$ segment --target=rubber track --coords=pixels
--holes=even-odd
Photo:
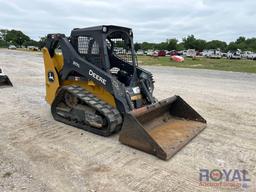
[[[122,117],[118,110],[114,108],[105,102],[101,100],[94,95],[88,91],[79,86],[73,85],[69,86],[66,86],[62,87],[54,101],[51,108],[54,119],[63,123],[77,127],[103,136],[108,136],[115,132],[119,131],[121,127],[122,123]],[[106,118],[108,123],[108,127],[100,129],[98,128],[94,128],[89,125],[84,124],[76,122],[75,121],[64,118],[57,114],[56,109],[56,108],[60,102],[62,102],[64,95],[67,92],[79,98],[83,103],[95,109]]]

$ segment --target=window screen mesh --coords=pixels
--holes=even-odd
[[[85,59],[90,62],[94,64],[101,64],[101,60],[100,55],[99,45],[96,40],[92,37],[88,36],[79,36],[78,39],[78,53]]]
[[[125,43],[124,39],[120,38],[113,38],[109,39],[111,40],[113,48],[113,51],[114,55],[115,55],[122,60],[129,63],[132,63],[133,59],[132,61],[132,52],[131,47],[128,46],[127,43]]]

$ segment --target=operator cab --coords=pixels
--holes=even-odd
[[[126,86],[130,86],[132,80],[134,76],[135,68],[136,65],[137,67],[137,61],[133,46],[132,40],[130,37],[131,35],[123,31],[116,31],[107,35],[106,39],[108,56],[110,65],[110,73],[115,76],[116,76],[119,81],[121,82]]]
[[[79,29],[74,29],[71,33],[71,43],[77,52],[81,57],[105,71],[110,73],[114,77],[116,78],[127,87],[133,85],[137,78],[136,72],[137,60],[133,44],[133,34],[131,29],[123,27],[115,26],[97,26],[99,27],[94,27]]]

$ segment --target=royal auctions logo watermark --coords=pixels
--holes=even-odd
[[[235,189],[242,188],[244,189],[249,188],[251,179],[250,180],[249,174],[247,170],[229,169],[211,169],[213,170],[205,169],[200,169],[199,172],[199,186],[208,187],[227,188]]]

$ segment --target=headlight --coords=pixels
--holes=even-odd
[[[132,30],[130,30],[129,33],[130,36],[134,35],[133,34]]]
[[[107,28],[106,26],[103,26],[102,30],[105,34],[106,33],[108,29]]]
[[[140,94],[140,88],[138,87],[133,87],[132,89],[134,94]]]

